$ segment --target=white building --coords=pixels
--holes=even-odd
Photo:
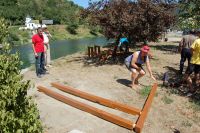
[[[33,30],[39,28],[37,27],[41,27],[41,25],[40,25],[38,20],[38,23],[36,19],[35,21],[31,19],[32,18],[28,16],[27,18],[26,16],[25,25],[26,26],[25,29],[28,29]],[[37,22],[37,23],[36,24],[36,22]]]

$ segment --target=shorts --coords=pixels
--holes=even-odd
[[[191,74],[194,72],[196,74],[200,73],[200,65],[196,64],[191,64],[189,67],[189,69],[187,73],[188,74],[190,75]]]
[[[125,65],[129,71],[136,73],[137,72],[136,68],[132,67],[130,64],[130,63],[125,61]],[[141,64],[136,63],[136,64],[140,69],[141,67],[141,71],[142,70],[146,73]]]

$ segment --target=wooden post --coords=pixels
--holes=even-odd
[[[90,47],[91,52],[89,53],[91,53],[91,57],[95,56],[94,55],[94,51],[93,47]]]
[[[52,86],[58,88],[58,89],[71,94],[88,100],[93,102],[98,103],[105,106],[115,109],[134,115],[140,115],[141,110],[138,109],[127,105],[123,104],[113,101],[97,96],[81,91],[67,86],[62,85],[58,83],[51,83]]]
[[[147,98],[142,110],[141,114],[138,118],[136,122],[136,124],[134,128],[134,129],[137,133],[141,133],[144,123],[145,120],[147,116],[147,114],[149,110],[155,94],[156,92],[157,87],[157,83],[155,83],[152,87],[151,92],[149,94],[148,98]]]
[[[81,102],[77,101],[73,99],[60,94],[50,90],[44,87],[40,86],[38,86],[39,91],[44,93],[56,99],[69,105],[71,105],[71,106],[84,111],[94,115],[98,117],[113,123],[119,125],[128,129],[133,130],[134,125],[133,124],[132,122],[123,118],[112,114],[107,112],[91,106]]]
[[[94,47],[96,55],[99,55],[100,53],[100,46],[95,45]]]
[[[94,53],[93,48],[93,47],[88,46],[88,57],[93,57],[93,51]]]
[[[91,57],[90,54],[91,56],[90,51],[90,47],[88,45],[88,55],[89,59]]]

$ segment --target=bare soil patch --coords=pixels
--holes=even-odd
[[[81,90],[102,97],[136,107],[141,109],[145,101],[146,92],[145,88],[152,85],[153,83],[148,74],[140,80],[141,85],[139,93],[127,86],[130,81],[130,73],[123,64],[109,64],[98,65],[94,63],[88,63],[85,53],[78,53],[73,55],[67,56],[54,61],[53,63],[53,67],[49,69],[50,74],[46,75],[40,79],[36,77],[34,69],[32,69],[24,74],[25,79],[30,80],[35,85],[29,90],[29,94],[32,95],[39,108],[40,116],[45,128],[45,132],[52,133],[66,133],[74,129],[80,130],[85,133],[129,133],[133,132],[92,115],[65,104],[37,91],[36,86],[41,85],[47,87],[55,91],[75,99],[109,112],[130,120],[136,121],[137,117],[133,116],[93,103],[87,101],[65,93],[58,90],[50,86],[50,82],[58,82]],[[176,73],[179,68],[180,55],[174,52],[178,44],[176,39],[169,39],[169,42],[151,43],[151,51],[153,55],[153,59],[151,61],[152,70],[158,81],[159,85],[156,96],[154,99],[143,129],[143,133],[172,133],[178,131],[182,133],[200,133],[200,105],[194,100],[185,96],[183,96],[178,93],[172,93],[177,88],[167,88],[162,86],[162,80],[164,72],[170,72],[170,78],[178,76]]]

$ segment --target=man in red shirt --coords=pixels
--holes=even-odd
[[[42,28],[39,27],[37,30],[37,34],[33,35],[32,40],[32,44],[34,55],[36,60],[35,63],[36,69],[36,73],[37,77],[41,78],[41,75],[46,73],[44,66],[45,61],[44,60],[44,40],[42,32]]]

